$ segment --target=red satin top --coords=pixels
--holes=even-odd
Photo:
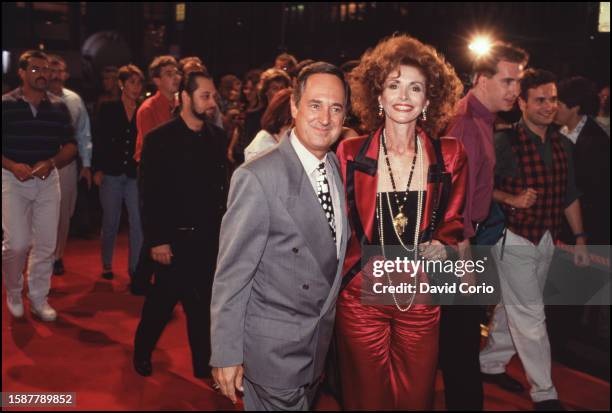
[[[351,233],[343,269],[344,277],[361,259],[361,238],[366,237],[364,241],[370,243],[373,237],[376,204],[377,184],[377,170],[381,128],[376,131],[367,148],[362,147],[368,143],[368,136],[346,139],[340,143],[337,153],[346,190],[347,208],[351,225]],[[453,137],[442,137],[441,148],[446,170],[451,174],[452,188],[445,213],[432,237],[446,245],[455,245],[462,240],[464,227],[462,214],[468,174],[467,160],[463,145]],[[435,194],[441,192],[434,190],[434,184],[428,181],[421,231],[425,231],[430,223]],[[434,148],[429,138],[420,127],[417,131],[431,167],[436,161]]]

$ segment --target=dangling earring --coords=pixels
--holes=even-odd
[[[382,104],[379,103],[379,105],[378,116],[381,117],[383,116],[384,112]]]
[[[427,120],[427,106],[425,106],[422,111],[422,120],[425,121]]]

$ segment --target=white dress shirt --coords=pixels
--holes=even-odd
[[[575,128],[571,131],[570,132],[567,126],[563,126],[560,130],[560,132],[568,138],[572,143],[576,144],[578,137],[587,121],[587,116],[583,115],[582,119],[579,121]]]

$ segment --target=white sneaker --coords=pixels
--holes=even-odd
[[[50,306],[46,300],[42,304],[38,305],[31,304],[31,312],[43,321],[48,322],[55,321],[57,317],[57,312]]]
[[[12,316],[16,318],[21,318],[24,314],[24,310],[23,301],[20,296],[11,297],[10,295],[7,295],[7,307]]]

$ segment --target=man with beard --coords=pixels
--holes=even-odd
[[[140,105],[136,114],[136,126],[138,131],[135,148],[134,159],[139,163],[144,141],[148,136],[149,132],[172,119],[176,102],[175,95],[179,87],[181,76],[176,59],[169,55],[162,55],[153,59],[148,69],[149,76],[158,90],[155,94]],[[151,260],[149,254],[150,245],[147,239],[145,238],[135,273],[130,273],[131,282],[130,291],[136,295],[145,295],[154,271],[154,264]],[[105,271],[102,276],[107,279],[112,279],[113,275],[111,271]]]
[[[220,224],[225,208],[227,181],[225,158],[227,143],[224,132],[212,123],[211,118],[217,109],[215,101],[216,92],[212,77],[201,70],[189,73],[182,81],[180,89],[181,112],[178,117],[152,131],[147,137],[143,150],[140,167],[143,209],[143,229],[150,246],[150,256],[157,264],[155,283],[148,293],[143,308],[142,317],[135,336],[134,367],[139,374],[147,376],[152,373],[151,356],[156,344],[178,301],[182,303],[187,319],[189,341],[191,349],[194,375],[200,379],[209,375],[208,361],[210,356],[210,300],[218,246]]]
[[[70,115],[66,106],[59,98],[47,92],[49,77],[49,58],[41,51],[28,51],[21,55],[18,65],[18,74],[22,83],[20,87],[2,96],[2,225],[3,233],[2,256],[2,270],[7,293],[7,308],[16,319],[24,315],[22,295],[24,273],[29,252],[28,273],[28,292],[32,313],[44,321],[54,321],[58,314],[47,302],[57,237],[60,203],[60,191],[58,169],[70,163],[77,153]]]
[[[521,80],[521,92],[518,100],[523,117],[513,128],[499,132],[495,136],[496,155],[494,200],[499,202],[506,216],[507,234],[493,247],[492,254],[499,273],[502,302],[496,307],[486,347],[480,353],[481,372],[490,375],[505,374],[506,367],[513,355],[518,353],[531,386],[530,393],[535,410],[563,410],[551,377],[551,355],[544,310],[543,289],[554,251],[554,243],[560,232],[563,214],[567,218],[576,240],[574,263],[578,266],[588,265],[589,259],[585,244],[586,237],[583,231],[579,193],[575,183],[573,162],[570,144],[551,126],[558,109],[557,89],[554,75],[548,71],[528,69]],[[529,194],[518,198],[523,193]]]

